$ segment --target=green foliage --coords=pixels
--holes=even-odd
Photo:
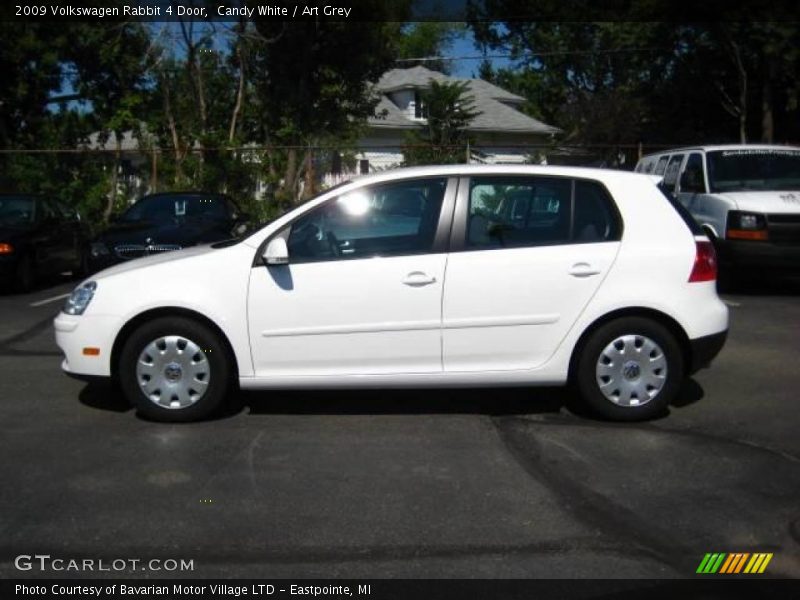
[[[474,99],[466,94],[468,87],[467,82],[449,82],[441,83],[431,80],[430,87],[421,94],[421,100],[427,121],[421,130],[410,132],[406,135],[403,151],[405,165],[440,164],[454,164],[466,162],[467,147],[471,142],[467,129],[474,118],[481,113],[474,111]]]
[[[324,21],[305,21],[293,23],[290,28],[282,21],[259,20],[255,25],[261,43],[255,48],[252,72],[258,99],[258,119],[264,135],[264,143],[270,146],[292,146],[284,152],[273,152],[268,158],[272,174],[281,173],[275,195],[278,203],[289,204],[302,196],[299,190],[302,181],[303,195],[307,197],[314,192],[313,157],[307,149],[312,146],[355,137],[368,116],[372,115],[379,99],[371,90],[371,84],[394,63],[398,16],[403,15],[407,7],[402,3],[391,4],[378,0],[365,0],[367,10],[374,20],[370,22]]]
[[[406,59],[426,57],[435,57],[444,55],[446,49],[458,36],[463,34],[466,26],[462,23],[431,21],[407,23],[402,27],[398,37],[396,53],[398,59],[403,59],[398,63],[404,68],[420,65],[429,69],[449,74],[451,70],[451,62],[444,60],[410,61]]]
[[[512,55],[512,66],[494,71],[487,63],[481,68],[481,76],[529,99],[523,110],[566,131],[561,143],[616,145],[643,142],[655,144],[733,142],[739,141],[741,127],[747,140],[758,140],[795,141],[800,137],[800,114],[796,103],[800,83],[799,42],[797,23],[757,23],[738,15],[734,4],[718,23],[682,24],[671,22],[607,22],[593,23],[538,21],[494,21],[487,17],[498,14],[526,14],[530,4],[524,0],[485,0],[469,25],[483,50],[507,52]],[[771,132],[766,116],[769,111],[775,120]],[[545,2],[536,9],[545,11],[554,7]]]

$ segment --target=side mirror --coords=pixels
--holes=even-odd
[[[286,241],[283,237],[276,237],[270,241],[262,256],[264,263],[268,266],[286,265],[289,261],[288,247]]]

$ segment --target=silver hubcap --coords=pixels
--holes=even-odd
[[[137,361],[136,374],[140,389],[151,401],[162,408],[173,409],[183,409],[195,404],[206,394],[210,379],[210,365],[203,350],[194,342],[182,336],[164,336],[149,342],[141,353]]]
[[[625,335],[617,338],[607,345],[600,355],[596,365],[596,377],[599,388],[605,397],[616,405],[629,407],[643,405],[656,397],[667,381],[667,362],[663,351],[652,339],[639,335]]]

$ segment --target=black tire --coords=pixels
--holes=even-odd
[[[618,421],[639,421],[654,418],[667,412],[667,408],[679,392],[684,379],[684,361],[680,346],[672,333],[658,322],[642,317],[627,317],[608,322],[590,334],[578,352],[572,384],[583,401],[594,413],[607,419]],[[633,356],[628,363],[643,364],[642,368],[634,366],[631,383],[638,382],[637,372],[643,377],[650,361],[640,363],[634,358],[643,358],[636,346],[646,338],[655,343],[665,359],[666,369],[661,386],[652,397],[636,405],[623,405],[632,400],[620,399],[616,403],[601,391],[598,375],[598,363],[608,347],[624,336],[634,336],[628,348],[622,343],[623,351]],[[619,391],[607,388],[608,392]],[[660,356],[655,350],[654,356]]]
[[[120,355],[118,369],[120,386],[127,398],[136,409],[139,414],[155,421],[168,422],[187,422],[199,420],[212,416],[221,408],[231,387],[230,378],[232,374],[227,349],[216,333],[203,324],[185,317],[166,317],[147,322],[134,331],[126,341]],[[150,343],[168,336],[172,336],[189,341],[201,349],[208,372],[205,390],[200,397],[188,406],[177,408],[169,408],[159,404],[146,395],[139,383],[137,367],[140,357]],[[166,395],[170,393],[171,384],[167,382],[162,402],[168,402]],[[158,371],[158,376],[163,378],[165,371]]]
[[[25,254],[20,259],[17,265],[14,281],[14,288],[16,292],[25,293],[31,291],[35,284],[36,280],[36,269],[30,254]]]

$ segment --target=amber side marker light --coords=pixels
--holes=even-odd
[[[7,243],[0,243],[0,255],[2,255],[11,254],[14,250],[13,246],[11,244]]]
[[[765,241],[768,240],[768,233],[766,230],[754,231],[731,229],[727,230],[727,237],[730,239],[753,240]]]
[[[84,347],[82,353],[86,356],[99,356],[100,352],[100,349],[95,347]]]

